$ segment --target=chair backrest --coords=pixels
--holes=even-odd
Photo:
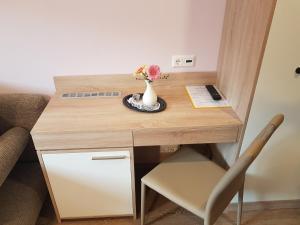
[[[250,145],[246,150],[238,159],[217,184],[210,195],[205,209],[205,225],[212,225],[223,212],[230,202],[236,193],[242,188],[243,188],[245,176],[246,171],[251,164],[260,152],[274,132],[284,120],[284,115],[280,114],[274,117],[268,124],[259,134]]]

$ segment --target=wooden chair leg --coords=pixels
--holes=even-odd
[[[145,197],[146,191],[146,186],[142,181],[141,183],[141,225],[144,225],[145,223],[145,201],[146,195]]]
[[[240,190],[239,189],[238,196],[238,204],[237,219],[237,225],[241,225],[242,218],[242,214],[243,200],[244,186],[244,184]]]

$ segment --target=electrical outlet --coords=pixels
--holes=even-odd
[[[300,78],[300,66],[298,66],[295,71],[295,76],[296,78]]]
[[[193,55],[176,55],[172,56],[172,67],[194,67],[195,65],[195,58],[197,58]]]

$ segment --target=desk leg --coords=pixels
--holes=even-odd
[[[54,209],[55,213],[58,223],[61,223],[61,219],[60,216],[56,203],[52,190],[48,176],[46,170],[42,156],[40,151],[37,151],[37,154],[39,161],[44,177],[49,193]]]

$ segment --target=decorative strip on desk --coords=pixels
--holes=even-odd
[[[82,98],[99,97],[119,97],[121,96],[121,92],[119,91],[108,91],[106,92],[78,92],[64,93],[60,96],[63,98]]]

